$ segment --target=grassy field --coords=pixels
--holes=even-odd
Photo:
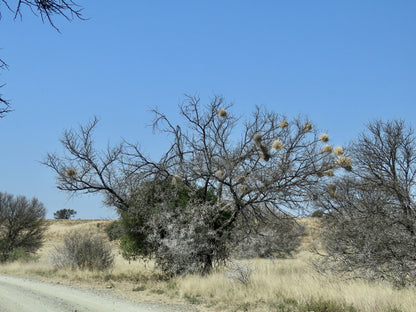
[[[89,272],[54,269],[50,262],[50,252],[59,244],[66,233],[74,230],[101,234],[105,239],[104,227],[111,221],[95,220],[49,220],[44,247],[40,250],[36,261],[11,263],[0,266],[0,273],[31,276],[55,282],[80,285],[104,289],[131,300],[144,301],[158,301],[180,303],[186,302],[196,305],[200,311],[250,311],[305,312],[309,311],[320,312],[352,312],[356,311],[371,312],[416,312],[416,289],[395,289],[387,284],[353,280],[346,281],[333,276],[322,276],[313,271],[310,264],[313,255],[307,250],[313,241],[319,226],[316,220],[300,220],[308,225],[309,235],[305,238],[300,252],[291,259],[268,260],[260,259],[231,262],[228,267],[218,268],[207,277],[191,276],[180,277],[168,280],[158,271],[150,261],[137,261],[129,263],[120,256],[117,244],[112,244],[116,257],[115,267],[110,272]]]

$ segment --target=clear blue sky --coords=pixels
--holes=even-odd
[[[328,132],[336,145],[346,144],[364,129],[364,124],[376,118],[402,118],[415,128],[416,115],[416,1],[149,1],[80,1],[88,21],[74,21],[69,23],[62,19],[55,20],[61,34],[26,10],[22,20],[13,18],[0,3],[3,16],[0,22],[0,57],[9,63],[9,70],[1,72],[0,83],[8,83],[0,92],[11,101],[15,111],[0,121],[0,191],[39,198],[46,206],[50,218],[57,209],[68,208],[78,210],[78,218],[109,218],[113,216],[112,210],[102,205],[100,196],[81,196],[73,199],[56,189],[54,173],[39,163],[48,152],[62,151],[58,140],[64,130],[86,122],[96,115],[101,119],[97,132],[97,144],[117,143],[121,138],[140,143],[150,155],[160,152],[166,139],[162,136],[154,136],[148,125],[153,117],[147,110],[155,106],[175,118],[178,104],[186,93],[198,93],[205,102],[214,94],[222,94],[229,102],[234,102],[236,111],[246,115],[257,104],[290,116],[305,114],[320,128]]]

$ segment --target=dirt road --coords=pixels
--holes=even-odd
[[[189,310],[174,306],[145,303],[135,303],[126,301],[103,292],[89,290],[85,290],[72,287],[48,283],[26,278],[0,275],[0,312],[134,312],[168,312]]]

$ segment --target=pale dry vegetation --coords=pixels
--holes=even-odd
[[[238,279],[238,270],[231,274],[233,267],[232,263],[227,267],[215,268],[208,276],[190,275],[168,279],[159,271],[151,261],[128,261],[123,259],[119,253],[117,243],[112,243],[115,256],[115,266],[107,272],[72,270],[57,270],[51,265],[49,255],[54,245],[61,243],[64,236],[74,230],[98,234],[105,238],[104,227],[111,221],[93,220],[54,220],[48,221],[45,246],[39,251],[37,261],[8,263],[0,266],[0,272],[15,275],[28,275],[58,282],[85,285],[108,290],[132,300],[152,300],[176,302],[186,302],[198,305],[201,310],[214,311],[315,311],[340,312],[344,311],[383,312],[410,312],[415,311],[416,294],[413,288],[396,289],[386,283],[357,280],[343,280],[334,276],[324,276],[315,272],[309,263],[313,254],[307,251],[312,245],[318,234],[319,224],[318,219],[302,219],[298,222],[308,225],[301,250],[294,258],[273,260],[267,259],[242,260],[237,262],[240,269],[249,268],[247,280]]]
[[[182,296],[222,308],[230,307],[243,311],[307,311],[303,309],[308,306],[315,307],[313,311],[369,311],[373,312],[384,311],[415,311],[414,303],[416,299],[414,289],[397,290],[386,284],[369,282],[356,280],[344,281],[334,277],[322,276],[312,270],[308,263],[311,254],[303,251],[297,258],[274,260],[260,259],[244,262],[253,268],[253,272],[250,282],[246,284],[227,278],[222,270],[205,278],[194,276],[185,277],[179,280],[178,287]]]

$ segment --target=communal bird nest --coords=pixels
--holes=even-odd
[[[324,133],[320,136],[319,140],[323,142],[327,142],[329,141],[329,137],[328,134]]]
[[[242,192],[244,194],[248,192],[248,188],[247,185],[243,184],[245,185],[241,185],[239,188],[240,192]]]
[[[283,120],[283,121],[279,123],[279,127],[281,128],[285,128],[288,127],[289,124],[287,120]]]
[[[309,132],[312,128],[312,127],[311,123],[307,122],[304,126],[303,128],[304,132]]]
[[[278,139],[274,141],[272,145],[273,146],[271,147],[277,151],[280,151],[278,150],[282,149],[283,145],[283,143],[279,140]]]
[[[181,176],[177,174],[176,174],[172,176],[172,185],[178,185],[182,180]]]
[[[336,186],[333,184],[329,184],[328,186],[328,190],[330,197],[335,199],[339,197],[338,193],[336,191]]]
[[[333,177],[334,175],[334,171],[331,169],[327,169],[329,170],[324,171],[324,175],[328,176],[329,177]]]
[[[221,108],[220,110],[219,108],[218,115],[220,117],[226,117],[227,115],[227,111],[225,109]]]
[[[336,156],[340,156],[344,154],[344,151],[342,147],[338,146],[334,148],[334,153]]]
[[[265,145],[261,144],[259,147],[260,151],[261,151],[261,155],[260,156],[262,160],[267,161],[270,159],[269,148]]]
[[[74,168],[68,168],[66,171],[66,175],[71,178],[75,178],[76,174],[76,172]]]
[[[337,191],[336,190],[336,185],[332,184],[330,184],[327,186],[328,190],[328,191],[333,192]]]
[[[352,159],[348,157],[342,156],[340,156],[337,160],[337,164],[342,167],[351,167],[352,165]]]
[[[262,140],[262,135],[259,133],[257,133],[253,135],[253,140],[256,144],[260,144]]]
[[[224,177],[225,176],[223,171],[221,170],[217,170],[215,174],[216,175],[218,179],[223,179]]]
[[[325,145],[322,150],[322,151],[326,153],[330,153],[334,150],[333,149],[331,145]]]
[[[339,156],[337,160],[337,164],[341,167],[348,171],[352,171],[352,159],[348,157],[343,156]]]

